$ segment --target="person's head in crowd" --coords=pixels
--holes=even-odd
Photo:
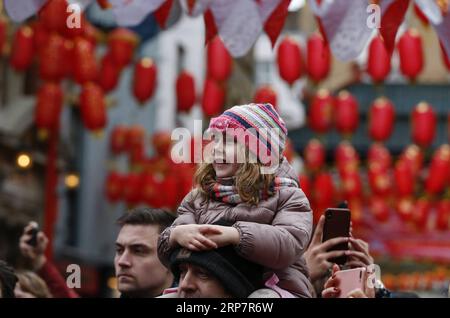
[[[140,207],[126,213],[117,220],[120,230],[116,242],[116,250],[114,262],[117,281],[118,289],[122,297],[155,297],[161,294],[164,289],[171,287],[173,281],[173,277],[170,271],[161,264],[157,255],[157,241],[159,236],[162,231],[173,223],[175,216],[165,210]]]
[[[15,293],[16,298],[53,298],[49,290],[47,285],[38,275],[33,272],[29,271],[24,271],[22,272],[18,272],[17,275],[18,281],[14,290],[14,295]]]
[[[0,298],[15,298],[14,292],[15,286],[17,282],[17,277],[14,272],[14,270],[3,261],[0,261]]]
[[[170,266],[175,278],[179,280],[178,297],[183,298],[244,298],[249,296],[253,292],[262,286],[263,267],[247,260],[238,255],[233,246],[228,245],[217,249],[199,252],[194,252],[184,248],[180,248],[174,251],[170,258]]]

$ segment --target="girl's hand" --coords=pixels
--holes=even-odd
[[[171,246],[174,246],[176,243],[181,246],[193,251],[200,251],[214,249],[218,247],[216,243],[207,237],[207,235],[214,235],[221,234],[220,229],[213,225],[207,225],[189,224],[187,225],[180,225],[175,227],[171,232],[169,242]]]
[[[238,245],[240,241],[240,236],[239,232],[236,228],[228,226],[212,225],[212,226],[216,227],[219,232],[220,230],[220,234],[207,235],[208,238],[217,244],[218,247],[220,247],[228,245]]]

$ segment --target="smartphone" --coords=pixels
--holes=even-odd
[[[31,246],[36,247],[37,245],[37,235],[39,232],[39,228],[35,227],[33,227],[29,232],[29,233],[31,236],[31,238],[26,242]]]
[[[348,293],[354,290],[359,288],[363,291],[365,290],[366,270],[363,266],[359,268],[352,269],[346,270],[342,270],[335,273],[336,277],[339,278],[340,282],[339,286],[340,292],[339,298],[347,298]]]
[[[351,214],[349,209],[332,208],[328,208],[325,212],[325,220],[323,232],[323,237],[322,241],[324,242],[330,239],[338,237],[349,237],[350,225]],[[340,250],[348,250],[348,243],[344,242],[336,245],[329,249],[329,251]],[[348,256],[344,255],[333,259],[330,259],[330,261],[335,263],[341,265],[345,264]]]

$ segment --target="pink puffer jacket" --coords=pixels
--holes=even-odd
[[[158,244],[158,255],[163,264],[167,265],[169,256],[172,251],[169,245],[170,230],[175,226],[185,224],[211,224],[221,219],[231,221],[240,233],[240,243],[236,248],[239,254],[248,259],[266,267],[268,273],[275,273],[281,281],[277,285],[300,297],[311,297],[313,288],[309,280],[309,276],[305,260],[302,256],[308,245],[312,231],[312,212],[307,198],[300,188],[288,187],[283,187],[272,196],[266,200],[261,201],[256,207],[245,203],[234,205],[204,198],[197,190],[193,190],[186,196],[178,209],[178,217],[172,226],[168,228],[161,234]],[[295,172],[285,158],[276,172],[277,176],[298,180]]]

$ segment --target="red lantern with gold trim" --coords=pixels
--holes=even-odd
[[[109,49],[112,55],[113,60],[116,62],[121,69],[130,63],[133,57],[135,48],[138,43],[138,38],[136,34],[130,30],[125,28],[116,28],[110,35],[108,43],[109,43]]]
[[[19,28],[16,32],[14,38],[10,59],[10,63],[13,68],[17,71],[23,71],[27,69],[31,64],[33,60],[34,49],[34,45],[33,38],[34,33],[32,28],[26,25]]]
[[[415,80],[416,78],[422,70],[424,65],[424,59],[423,54],[422,41],[420,35],[418,31],[414,29],[408,29],[400,38],[398,44],[398,48],[400,60],[400,69],[403,75],[407,77],[411,80]]]
[[[124,181],[124,195],[126,203],[130,205],[135,205],[141,202],[141,195],[142,191],[143,179],[141,174],[132,173],[127,175]]]
[[[128,151],[132,151],[135,147],[139,147],[145,143],[145,129],[141,126],[137,125],[136,125],[129,127],[127,131],[126,142],[126,148]]]
[[[58,32],[61,33],[67,28],[66,25],[69,16],[69,12],[67,10],[68,4],[66,0],[48,0],[42,8],[39,13],[39,19],[43,24],[48,31]]]
[[[276,93],[270,85],[264,85],[262,86],[256,90],[253,100],[256,103],[260,103],[264,104],[265,103],[269,103],[277,109],[277,95]]]
[[[135,68],[133,86],[133,93],[135,97],[139,102],[141,104],[145,103],[149,99],[153,96],[155,90],[157,79],[157,70],[156,65],[151,58],[143,58],[136,64]]]
[[[412,113],[412,138],[415,143],[423,147],[430,146],[433,142],[436,133],[437,119],[436,115],[431,105],[425,102],[420,102],[414,109]]]
[[[60,116],[63,102],[63,93],[60,85],[55,83],[47,82],[42,85],[39,90],[37,97],[37,104],[35,110],[35,120],[37,128],[41,131],[47,133],[50,131],[54,131],[58,126]]]
[[[217,81],[226,81],[231,74],[232,70],[232,59],[228,51],[219,36],[216,37],[210,41],[207,47],[207,73],[208,77]]]
[[[375,100],[371,106],[369,112],[369,132],[370,136],[373,140],[382,142],[386,140],[391,136],[394,126],[395,112],[393,105],[389,99],[382,97]]]
[[[88,83],[83,86],[82,91],[80,95],[80,107],[82,120],[86,128],[93,131],[103,129],[106,124],[106,105],[103,92],[101,88],[96,84],[92,83]]]
[[[156,207],[155,204],[157,200],[157,197],[161,194],[155,180],[153,175],[149,173],[143,173],[142,178],[141,200],[141,201],[152,207]]]
[[[100,69],[98,82],[101,87],[104,91],[106,93],[110,92],[116,88],[120,77],[121,71],[117,64],[115,64],[110,53],[106,53],[102,59]]]
[[[324,208],[333,207],[335,202],[335,194],[336,192],[334,183],[331,174],[324,172],[320,172],[316,177],[314,181],[313,188],[313,197],[314,203],[317,207],[321,207],[320,210]]]
[[[89,41],[83,38],[77,38],[74,43],[73,55],[74,57],[74,66],[73,71],[74,79],[78,84],[82,85],[88,82],[92,82],[96,80],[98,76],[98,68],[93,46]]]
[[[127,142],[128,131],[127,127],[120,125],[114,127],[111,134],[110,143],[110,148],[113,154],[118,154],[126,150]]]
[[[124,185],[125,177],[120,174],[116,172],[110,172],[107,177],[105,184],[106,192],[107,199],[111,202],[116,202],[122,199],[124,195]]]
[[[387,169],[380,169],[380,166],[376,166],[369,163],[368,177],[369,185],[371,190],[374,195],[386,197],[391,193],[392,189],[392,182],[391,177]]]
[[[439,230],[442,231],[446,231],[450,229],[450,199],[442,199],[442,200],[438,202],[436,206],[437,212],[435,227]]]
[[[425,183],[425,188],[428,193],[433,194],[437,194],[441,192],[445,189],[449,182],[450,170],[450,147],[448,144],[444,144],[434,152],[428,173]]]
[[[304,150],[304,155],[305,165],[307,169],[313,171],[317,171],[321,169],[324,165],[326,157],[326,150],[322,143],[317,139],[311,139],[306,146]]]
[[[152,139],[152,144],[157,155],[161,157],[169,158],[171,148],[172,144],[171,133],[166,131],[161,131],[154,133],[151,139]]]
[[[75,51],[74,49],[75,45],[73,40],[69,39],[64,39],[64,43],[62,49],[62,53],[64,57],[63,60],[68,61],[73,61],[75,57]],[[64,70],[64,76],[68,77],[72,77],[74,73],[74,64],[72,63],[63,63],[62,67]]]
[[[379,36],[374,37],[369,47],[368,56],[367,67],[367,71],[370,76],[374,82],[383,82],[389,74],[391,70],[391,59],[386,49],[383,39]]]
[[[318,32],[311,35],[307,43],[307,66],[308,76],[316,83],[321,81],[326,78],[330,70],[330,50],[328,44],[324,40],[321,34]]]
[[[325,133],[331,128],[333,119],[334,105],[334,101],[331,95],[328,90],[321,89],[314,97],[309,108],[308,122],[312,130],[319,134]]]
[[[335,125],[338,132],[344,135],[349,135],[355,132],[358,126],[359,122],[359,113],[358,109],[359,107],[358,102],[354,96],[347,91],[341,91],[337,97],[335,101]]]
[[[376,220],[383,223],[388,221],[390,214],[390,209],[388,204],[387,203],[385,198],[380,196],[375,196],[370,199],[369,207],[370,205],[370,210],[372,214]]]
[[[65,64],[70,64],[70,62],[62,63],[60,62],[64,60],[64,48],[65,42],[64,38],[55,33],[54,33],[49,36],[48,41],[45,45],[40,51],[39,72],[41,78],[47,81],[60,81],[64,77],[66,73]]]
[[[280,77],[284,80],[290,85],[291,85],[302,76],[303,72],[303,66],[301,49],[298,43],[294,39],[290,37],[286,37],[281,41],[277,51],[277,61]]]
[[[427,199],[423,198],[417,200],[414,206],[412,220],[418,229],[424,230],[427,226],[429,220],[429,216],[431,211],[432,205]]]
[[[414,176],[413,171],[410,165],[404,161],[400,160],[396,165],[394,171],[395,178],[396,184],[396,190],[400,196],[408,196],[413,194],[415,182],[414,181]]]
[[[422,167],[423,167],[424,155],[420,148],[416,145],[412,144],[412,145],[407,146],[403,152],[400,157],[400,160],[406,162],[411,168],[413,172],[414,176],[418,176],[421,171]]]
[[[344,171],[341,175],[341,187],[343,195],[345,199],[349,200],[357,198],[361,198],[363,193],[362,190],[363,187],[361,177],[358,170],[352,170],[348,171]]]
[[[222,112],[225,100],[225,92],[223,87],[219,83],[212,79],[206,79],[203,93],[202,104],[202,108],[204,115],[208,117],[212,117],[221,113]]]
[[[166,176],[165,177],[162,183],[162,187],[164,190],[164,206],[165,206],[172,210],[176,209],[178,204],[180,203],[180,199],[179,190],[180,190],[177,175],[171,173]]]
[[[378,166],[377,168],[381,170],[386,170],[390,168],[392,164],[392,157],[389,151],[386,147],[379,143],[376,143],[372,144],[368,151],[368,160],[369,166],[374,165]]]
[[[396,204],[396,209],[397,213],[401,220],[405,221],[403,222],[408,222],[412,220],[413,212],[415,207],[415,203],[412,197],[405,197],[401,198],[398,198]]]
[[[183,71],[178,76],[176,83],[177,108],[179,112],[189,112],[195,104],[196,100],[195,80],[192,74],[187,71]]]
[[[353,171],[357,170],[360,161],[359,156],[355,149],[351,143],[347,141],[342,141],[337,145],[335,152],[335,161],[338,168],[340,174],[346,171]]]

